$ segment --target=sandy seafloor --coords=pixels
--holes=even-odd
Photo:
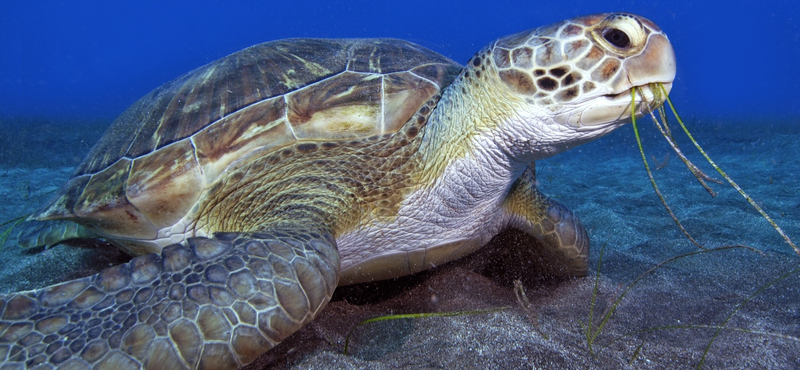
[[[712,252],[679,259],[646,276],[628,292],[593,343],[594,355],[589,352],[584,328],[588,321],[601,246],[606,244],[594,311],[594,328],[627,285],[653,266],[672,257],[697,250],[675,226],[653,192],[642,165],[630,125],[606,137],[538,163],[540,189],[573,209],[587,227],[592,243],[590,276],[559,281],[538,275],[540,264],[526,255],[519,236],[505,235],[472,257],[427,272],[397,280],[340,289],[319,318],[248,367],[254,369],[620,369],[696,368],[717,327],[727,322],[710,347],[703,366],[708,369],[800,369],[800,279],[798,270],[759,292],[764,285],[800,266],[800,258],[735,190],[726,185],[714,185],[720,195],[712,199],[672,153],[667,165],[654,173],[669,202],[690,233],[704,246],[746,245],[762,252],[740,249]],[[800,231],[800,123],[761,121],[731,123],[721,119],[692,124],[695,136],[711,156],[799,243]],[[0,150],[0,221],[31,211],[61,184],[103,131],[102,125],[26,120],[4,122]],[[91,273],[127,258],[99,243],[76,247],[60,246],[47,250],[25,251],[7,244],[0,259],[1,292],[34,288]],[[391,313],[443,312],[507,307],[489,314],[393,321],[359,327],[352,336],[351,355],[342,354],[345,337],[350,329],[364,319]],[[670,152],[649,121],[643,124],[647,152],[660,162]],[[512,288],[514,279],[521,279],[531,304],[528,310],[521,308]],[[681,148],[714,177],[720,178],[684,139]],[[694,327],[652,330],[646,329],[680,325]]]

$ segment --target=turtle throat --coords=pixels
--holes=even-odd
[[[524,102],[516,101],[500,94],[501,90],[495,81],[468,66],[444,91],[422,134],[418,155],[421,163],[419,177],[422,187],[446,187],[448,192],[458,192],[462,190],[477,202],[485,199],[491,202],[501,202],[513,183],[522,173],[530,162],[529,157],[516,152],[515,132],[507,132],[507,123],[517,121],[514,116]]]

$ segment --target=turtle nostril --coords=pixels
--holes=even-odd
[[[611,28],[604,31],[603,36],[607,41],[616,46],[620,48],[627,48],[630,44],[630,39],[626,33],[620,30],[615,28]]]

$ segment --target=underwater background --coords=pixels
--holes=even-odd
[[[478,1],[415,1],[393,2],[357,1],[243,1],[234,3],[202,1],[130,1],[114,2],[88,1],[3,1],[0,26],[0,116],[42,116],[60,118],[112,119],[142,95],[181,74],[236,51],[261,42],[288,37],[394,37],[413,41],[462,63],[495,38],[580,15],[618,11],[636,13],[655,21],[670,37],[678,58],[678,76],[672,95],[686,116],[751,118],[769,116],[781,118],[800,117],[800,68],[796,68],[800,55],[800,5],[790,0],[747,1],[743,0],[677,1],[501,1],[489,3]]]
[[[512,237],[495,241],[479,255],[407,278],[341,290],[317,320],[261,359],[250,368],[608,368],[800,368],[800,257],[742,197],[727,184],[713,185],[719,196],[712,198],[692,177],[646,118],[640,123],[647,156],[668,202],[688,231],[706,248],[742,245],[759,250],[736,248],[671,259],[698,250],[672,222],[649,183],[630,124],[594,142],[536,163],[541,190],[571,208],[582,220],[592,240],[591,271],[586,278],[558,281],[526,276],[532,267],[519,264]],[[581,15],[618,11],[637,13],[654,21],[669,35],[679,64],[670,98],[704,150],[796,241],[800,241],[800,9],[798,1],[579,1],[408,1],[404,2],[342,1],[257,2],[186,1],[2,1],[0,17],[0,223],[32,211],[60,186],[118,114],[144,94],[177,76],[253,44],[288,37],[397,37],[415,42],[462,63],[495,38]],[[0,252],[0,293],[31,289],[86,274],[126,259],[108,248],[59,247],[23,252],[9,241]],[[487,314],[378,323],[354,334],[352,355],[342,355],[344,337],[359,321],[384,314],[485,309],[511,307]],[[697,153],[688,139],[679,138],[682,149],[711,176],[722,179]],[[521,279],[529,302],[521,301],[512,281]],[[608,319],[596,338],[588,339],[609,311]],[[670,261],[638,280],[647,270]]]

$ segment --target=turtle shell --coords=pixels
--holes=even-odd
[[[156,89],[139,100],[119,116],[53,200],[36,215],[36,219],[71,219],[88,226],[111,238],[154,239],[159,230],[175,225],[191,209],[203,192],[214,184],[222,174],[246,163],[253,158],[298,142],[351,140],[395,132],[430,98],[455,78],[462,67],[448,58],[415,44],[396,39],[286,39],[252,46],[190,72]]]

